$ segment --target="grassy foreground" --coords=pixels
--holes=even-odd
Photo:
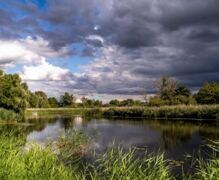
[[[1,160],[0,167],[0,179],[52,179],[56,180],[58,179],[62,180],[79,179],[77,180],[86,179],[140,179],[168,179],[169,177],[168,167],[162,155],[152,157],[146,156],[142,159],[135,158],[135,151],[131,149],[128,152],[124,153],[122,149],[111,149],[99,157],[95,158],[96,160],[92,162],[86,160],[86,156],[88,152],[87,146],[89,141],[88,137],[80,132],[76,131],[70,135],[61,137],[58,142],[50,144],[45,148],[36,145],[32,145],[27,148],[23,137],[15,137],[12,132],[8,132],[7,135],[0,135],[0,156]]]
[[[29,117],[36,115],[40,117],[45,116],[58,116],[56,115],[69,116],[79,114],[93,116],[105,117],[110,118],[114,117],[131,118],[135,118],[158,119],[196,119],[215,120],[219,120],[219,105],[180,105],[176,106],[172,106],[150,107],[124,107],[102,108],[58,108],[36,109],[26,109],[26,116]]]
[[[78,131],[74,131],[67,135],[62,136],[56,143],[52,142],[44,148],[37,145],[32,145],[27,147],[24,136],[22,135],[15,135],[14,132],[8,132],[0,135],[0,156],[1,160],[0,167],[0,179],[36,179],[67,180],[76,179],[80,180],[83,179],[102,180],[114,179],[118,180],[120,179],[124,180],[133,179],[135,180],[140,179],[158,179],[162,180],[171,179],[176,179],[178,178],[171,175],[171,167],[169,161],[164,159],[163,154],[154,155],[146,154],[139,159],[136,155],[136,149],[132,148],[125,152],[122,148],[115,148],[109,149],[103,154],[99,156],[96,156],[88,151],[88,146],[91,141],[89,139],[86,135]],[[198,159],[194,174],[181,175],[182,179],[208,179],[212,180],[219,179],[219,159],[215,157],[214,159],[210,159],[206,161]],[[90,161],[85,157],[92,155],[95,161]]]

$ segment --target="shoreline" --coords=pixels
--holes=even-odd
[[[166,119],[174,121],[182,120],[201,121],[215,121],[219,120],[219,105],[178,105],[176,106],[172,106],[150,107],[143,106],[123,107],[109,107],[87,108],[32,108],[26,109],[25,115],[30,116],[35,113],[39,116],[45,116],[43,115],[54,116],[63,115],[67,116],[76,115],[85,115],[92,116],[97,117],[95,116],[110,118],[129,118],[144,119],[155,119],[166,120]]]

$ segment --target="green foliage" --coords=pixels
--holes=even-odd
[[[134,101],[133,99],[127,99],[120,102],[121,107],[122,106],[133,106],[135,102]]]
[[[219,179],[219,159],[215,157],[213,158],[208,160],[204,160],[200,158],[198,161],[197,169],[195,175],[194,175],[196,179],[209,180],[215,180]]]
[[[61,96],[61,102],[62,106],[73,106],[75,103],[76,98],[72,95],[67,92],[65,92],[64,95]]]
[[[136,149],[131,149],[127,152],[124,152],[122,148],[116,148],[118,149],[111,148],[97,160],[93,171],[95,173],[91,173],[92,180],[93,179],[99,179],[103,180],[114,179],[128,179],[132,180],[145,179],[158,179],[163,180],[170,179],[169,167],[168,167],[167,163],[164,159],[164,155],[152,155],[150,154],[146,155],[142,158],[136,158]]]
[[[193,105],[197,104],[195,99],[191,96],[177,95],[178,96],[173,96],[171,99],[167,100],[166,98],[166,100],[159,98],[161,97],[155,96],[151,97],[149,100],[149,101],[148,105],[151,106],[156,106],[160,107],[158,106],[171,105]]]
[[[66,164],[70,165],[75,165],[76,161],[78,163],[80,163],[79,160],[88,153],[88,149],[91,141],[89,137],[84,133],[81,131],[74,129],[73,131],[69,131],[64,134],[59,138],[57,143],[57,147],[59,151],[59,159]],[[71,163],[72,161],[72,164]]]
[[[161,99],[165,100],[169,100],[174,96],[176,88],[177,88],[178,82],[178,81],[171,77],[165,76],[163,77],[161,77],[160,80],[158,80],[156,84],[158,91],[158,95]]]
[[[34,146],[29,150],[26,153],[21,147],[25,142],[22,136],[16,136],[12,133],[8,133],[8,135],[1,134],[0,139],[0,156],[1,160],[0,167],[0,179],[47,179],[51,180],[60,179],[73,179],[72,172],[71,170],[58,161],[58,159],[56,155],[52,153],[50,149],[42,149],[36,146]]]
[[[192,96],[178,95],[176,96],[175,96],[171,99],[170,104],[171,105],[178,105],[182,104],[187,105],[194,105],[198,103],[196,101]]]
[[[71,179],[81,180],[82,179],[100,180],[117,179],[127,180],[150,179],[158,179],[163,180],[180,178],[171,175],[171,169],[175,165],[169,160],[165,160],[163,154],[149,154],[138,149],[132,147],[127,151],[120,147],[115,146],[106,150],[106,152],[97,156],[91,153],[87,156],[89,152],[89,147],[90,141],[89,137],[80,131],[76,130],[72,132],[68,132],[61,137],[57,142],[52,142],[45,147],[40,147],[39,145],[35,144],[26,143],[26,135],[18,131],[22,129],[10,131],[11,130],[3,131],[1,127],[0,132],[0,157],[1,161],[0,166],[0,179],[46,179],[51,180],[62,179],[66,180]],[[195,160],[194,167],[195,165],[194,171],[190,171],[187,175],[182,172],[183,176],[182,179],[195,179],[214,180],[219,178],[219,158],[213,155],[211,158],[203,160],[201,157]],[[92,156],[93,161],[89,161],[88,157]],[[142,155],[139,157],[139,150]]]
[[[4,120],[5,122],[5,120],[9,121],[13,121],[20,120],[22,117],[20,114],[16,113],[15,112],[11,110],[7,110],[2,108],[0,108],[0,120]]]
[[[179,83],[179,82],[174,79],[170,77],[163,77],[157,82],[158,90],[158,95],[150,98],[149,101],[148,105],[151,106],[155,106],[172,105],[176,105],[183,104],[187,105],[196,104],[196,100],[191,96],[191,93],[188,87]]]
[[[0,73],[0,107],[7,109],[10,109],[18,113],[23,113],[27,105],[28,101],[28,88],[25,82],[23,84],[18,74],[4,74],[2,70]]]
[[[145,105],[144,102],[140,101],[141,100],[136,100],[130,99],[120,100],[120,101],[116,99],[113,100],[112,99],[109,103],[109,106],[141,106]]]
[[[45,93],[46,92],[41,91],[38,91],[34,93],[38,96],[39,102],[38,107],[41,108],[49,108],[50,107],[47,96]]]
[[[89,99],[85,97],[82,97],[81,100],[82,101],[81,106],[84,107],[100,107],[104,104],[101,103],[103,102],[99,100]]]
[[[30,92],[29,101],[29,107],[34,108],[38,108],[39,106],[39,98],[37,94]]]
[[[53,108],[59,107],[59,103],[57,99],[54,97],[50,97],[48,98],[49,106]]]
[[[169,103],[169,101],[168,100],[164,100],[162,99],[158,96],[152,96],[154,97],[150,97],[148,105],[151,106],[157,106],[168,105]]]
[[[120,106],[120,101],[116,99],[112,100],[109,102],[109,105],[114,106]]]
[[[175,89],[174,96],[183,96],[187,97],[191,96],[191,93],[188,87],[184,85],[180,85]]]
[[[152,107],[148,107],[142,108],[138,107],[126,108],[117,108],[103,109],[103,115],[110,118],[111,117],[129,117],[127,118],[134,117],[138,117],[150,119],[163,118],[167,119],[171,118],[175,118],[196,119],[215,119],[213,120],[219,119],[219,106],[212,106],[208,105],[204,106],[199,106],[193,105],[195,106],[189,106],[181,105],[179,106],[170,106]]]
[[[198,103],[203,104],[212,104],[219,103],[219,84],[214,82],[212,83],[206,83],[199,91],[195,96],[196,99]]]

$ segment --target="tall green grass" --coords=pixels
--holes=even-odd
[[[162,155],[158,156],[146,156],[142,159],[135,157],[135,150],[131,149],[127,152],[124,152],[121,148],[108,150],[106,153],[98,157],[93,161],[89,161],[86,157],[88,152],[88,148],[87,146],[90,141],[88,137],[80,132],[76,131],[70,136],[62,136],[58,141],[56,145],[58,145],[59,152],[55,152],[50,143],[46,149],[36,145],[31,146],[28,150],[24,150],[25,140],[24,136],[13,136],[13,133],[7,133],[6,135],[0,134],[0,157],[1,161],[0,166],[0,179],[77,179],[122,179],[159,178],[165,179],[169,176],[168,167]]]
[[[0,179],[8,179],[12,180],[17,179],[56,179],[72,179],[72,172],[69,168],[64,166],[63,164],[59,162],[57,157],[54,155],[50,149],[42,149],[36,146],[31,148],[28,152],[24,152],[22,147],[26,141],[21,137],[17,137],[13,136],[13,133],[9,133],[9,134],[0,136],[0,160],[1,158],[0,167]],[[10,134],[11,136],[7,136]]]
[[[69,134],[69,132],[61,137],[55,144],[53,143],[44,148],[33,144],[28,150],[24,148],[26,143],[24,134],[15,135],[13,131],[4,133],[0,131],[0,179],[20,179],[49,179],[53,180],[60,179],[67,180],[74,179],[79,180],[83,179],[100,180],[106,180],[110,179],[121,180],[155,179],[159,180],[176,179],[180,176],[174,177],[171,173],[171,169],[175,165],[171,165],[170,161],[165,159],[163,154],[141,154],[139,157],[138,150],[139,149],[131,148],[127,151],[120,147],[111,148],[101,155],[96,155],[89,151],[89,144],[93,142],[88,136],[79,131],[74,131]],[[219,158],[214,156],[206,160],[200,158],[196,159],[195,170],[192,174],[184,174],[183,179],[206,179],[215,180],[219,179]],[[214,150],[218,151],[218,142],[214,146]],[[90,160],[89,156],[94,160]],[[55,149],[58,148],[58,153]]]
[[[218,180],[219,178],[219,159],[215,157],[211,157],[213,158],[207,160],[201,159],[203,158],[198,159],[198,164],[196,170],[196,172],[193,177],[197,179],[210,180]]]
[[[111,148],[109,150],[96,160],[95,164],[93,167],[93,173],[91,173],[92,180],[93,179],[101,179],[105,180],[112,179],[128,179],[132,180],[145,179],[157,179],[164,180],[169,179],[171,178],[169,170],[169,167],[166,160],[164,160],[164,158],[163,154],[159,155],[146,155],[143,157],[136,157],[136,149],[132,148],[128,152],[124,152],[122,148]]]

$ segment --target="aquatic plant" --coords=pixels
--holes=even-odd
[[[170,173],[169,169],[170,169],[166,160],[164,160],[164,155],[162,154],[156,155],[150,154],[146,154],[142,157],[136,157],[136,149],[134,148],[129,149],[127,153],[121,148],[112,148],[107,150],[104,154],[99,157],[94,164],[92,173],[90,173],[92,179],[101,179],[105,180],[112,179],[131,179],[135,180],[140,179],[159,179],[161,180],[170,179]]]

